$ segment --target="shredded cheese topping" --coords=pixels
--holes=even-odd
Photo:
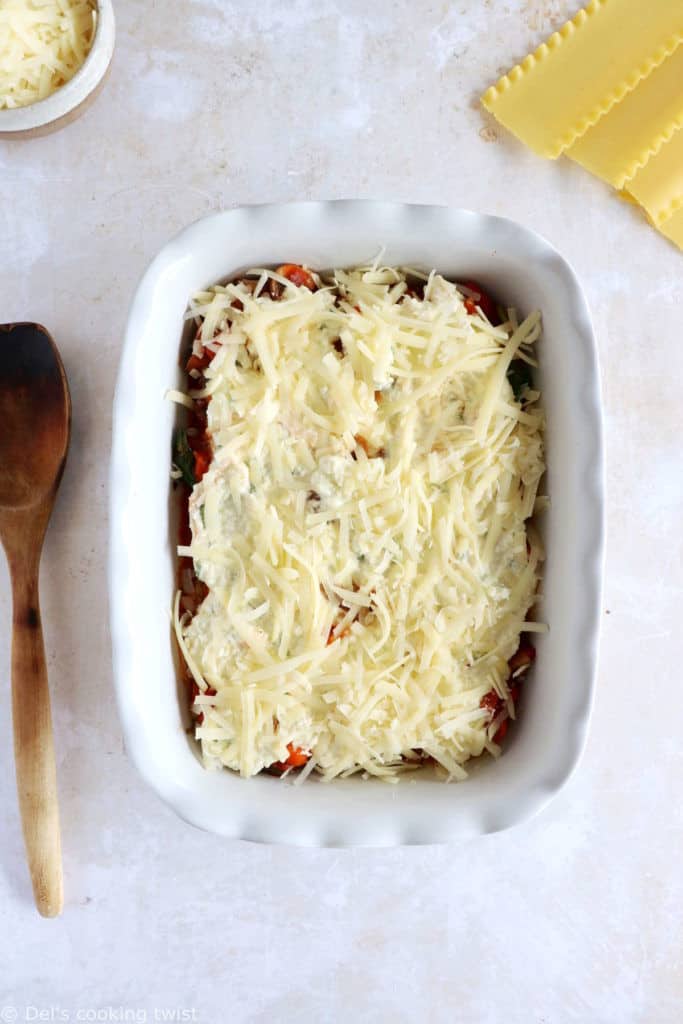
[[[43,99],[71,79],[81,66],[89,52],[95,34],[96,6],[95,0],[3,0],[0,4],[0,109],[22,107]]]
[[[193,618],[176,603],[174,617],[178,642],[199,690],[194,709],[203,713],[196,731],[207,767],[227,766],[249,777],[275,762],[286,762],[292,746],[311,754],[302,776],[314,770],[326,780],[359,771],[391,781],[420,762],[420,751],[434,759],[449,778],[464,778],[463,763],[484,751],[500,753],[493,738],[500,723],[480,702],[493,689],[515,714],[508,688],[509,660],[519,646],[520,632],[545,628],[526,619],[536,599],[542,550],[529,521],[544,468],[539,393],[529,389],[517,400],[506,375],[513,358],[531,363],[542,325],[537,311],[519,323],[512,309],[501,326],[492,326],[480,310],[468,313],[462,290],[433,271],[425,281],[423,299],[411,294],[406,272],[377,266],[331,274],[314,293],[269,271],[253,271],[259,283],[252,294],[242,283],[216,286],[193,297],[188,315],[202,325],[198,343],[217,351],[205,372],[205,386],[189,395],[207,400],[214,461],[190,497],[191,546],[178,548],[210,590]],[[264,288],[272,278],[286,289],[276,302]]]

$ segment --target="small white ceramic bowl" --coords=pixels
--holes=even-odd
[[[90,50],[83,64],[72,78],[48,97],[27,106],[6,110],[0,110],[0,138],[26,138],[46,134],[69,123],[82,113],[101,85],[112,59],[115,39],[115,18],[111,0],[97,0],[97,19],[94,39]]]
[[[190,226],[164,247],[144,275],[130,311],[115,399],[111,472],[109,577],[115,687],[127,748],[143,777],[183,818],[200,827],[234,838],[312,845],[385,845],[447,841],[506,828],[538,811],[566,781],[578,761],[586,737],[596,666],[603,550],[603,464],[599,380],[594,339],[585,298],[570,266],[545,240],[515,222],[462,210],[375,202],[343,201],[239,208],[211,216]],[[547,485],[552,507],[542,518],[547,554],[544,572],[542,613],[551,631],[537,636],[537,660],[526,687],[519,720],[509,732],[502,758],[469,761],[469,779],[449,786],[425,774],[393,785],[354,778],[323,784],[312,777],[299,787],[265,775],[245,780],[228,771],[208,772],[200,766],[196,745],[186,732],[189,720],[186,689],[177,685],[169,615],[174,590],[175,538],[169,519],[171,438],[176,412],[164,396],[167,388],[180,386],[179,348],[187,299],[194,291],[255,265],[303,262],[316,269],[357,265],[373,260],[383,247],[383,262],[433,268],[457,280],[474,278],[524,313],[541,308],[545,331],[539,346],[540,382],[547,419]]]

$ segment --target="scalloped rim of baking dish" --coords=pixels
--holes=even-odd
[[[511,220],[459,209],[369,201],[343,200],[241,207],[209,216],[187,227],[161,249],[142,278],[130,310],[115,396],[110,483],[109,589],[115,690],[127,749],[144,780],[183,818],[201,828],[231,837],[301,845],[376,846],[445,842],[508,828],[538,812],[566,782],[579,760],[586,738],[596,674],[604,541],[603,449],[599,374],[594,336],[586,300],[572,268],[545,239]],[[174,551],[169,529],[170,439],[175,414],[163,393],[180,381],[178,357],[183,315],[190,293],[247,267],[296,260],[315,267],[348,266],[371,260],[382,250],[385,262],[437,268],[448,276],[474,278],[523,311],[541,307],[545,330],[538,354],[547,420],[547,481],[552,505],[541,519],[547,547],[542,611],[551,630],[537,639],[537,659],[521,711],[501,759],[477,758],[466,781],[448,785],[428,777],[406,779],[395,785],[353,778],[325,784],[313,779],[298,787],[265,775],[246,780],[229,771],[207,772],[200,764],[176,681],[169,613],[174,586]]]

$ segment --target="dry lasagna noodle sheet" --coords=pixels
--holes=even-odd
[[[683,248],[683,118],[683,0],[594,0],[484,94],[482,103],[498,120],[537,153],[553,159],[564,153],[620,190],[624,198],[640,203],[659,230]]]
[[[672,217],[665,221],[659,229],[661,233],[675,243],[679,248],[683,249],[683,208],[679,208],[677,212],[672,215]]]
[[[591,128],[568,150],[567,155],[591,172],[620,190],[661,148],[683,123],[683,45],[679,45],[670,56]]]
[[[485,93],[481,102],[496,118],[533,150],[546,157],[556,158],[668,56],[683,38],[683,4],[678,0],[592,0],[589,4]]]
[[[683,205],[683,130],[679,128],[651,159],[626,183],[625,192],[642,206],[654,224],[661,230]]]

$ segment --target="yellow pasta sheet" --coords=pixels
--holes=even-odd
[[[486,92],[482,98],[483,105],[506,127],[537,153],[552,158],[559,156],[674,51],[683,38],[683,0],[592,0],[576,16]]]
[[[673,135],[634,177],[627,182],[625,190],[627,197],[635,199],[644,209],[654,224],[661,229],[683,205],[683,129],[678,128]]]
[[[662,224],[659,230],[662,234],[668,238],[681,249],[683,250],[683,208],[681,208]]]
[[[683,122],[683,44],[679,47],[592,127],[567,151],[567,155],[597,176],[619,189],[659,151]]]

